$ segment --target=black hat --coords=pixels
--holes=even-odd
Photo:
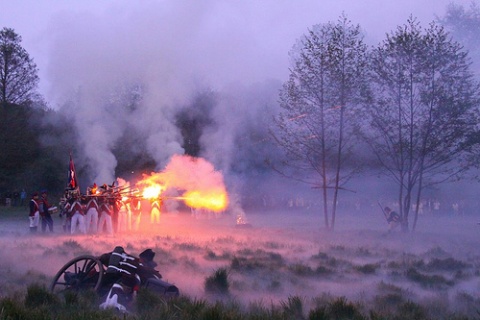
[[[154,255],[155,257],[155,252],[152,251],[152,249],[147,249],[140,253],[139,257],[146,261],[153,261]]]

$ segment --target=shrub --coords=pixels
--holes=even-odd
[[[293,273],[296,275],[301,276],[307,277],[312,276],[316,273],[314,271],[310,266],[298,263],[296,264],[290,265],[288,269]]]
[[[426,270],[434,270],[453,271],[457,271],[465,268],[469,266],[465,263],[461,261],[454,259],[450,257],[451,258],[441,259],[435,258],[430,261],[430,262],[426,264],[425,269]]]
[[[7,297],[0,300],[0,318],[3,319],[26,319],[26,311],[18,300],[13,298]]]
[[[25,299],[25,306],[35,308],[44,305],[53,305],[59,302],[58,298],[52,293],[45,288],[45,287],[38,284],[31,284],[27,289],[27,293]]]
[[[426,319],[427,319],[425,311],[421,306],[411,301],[408,301],[399,306],[397,314],[398,314],[399,319],[421,320]]]
[[[297,296],[290,296],[286,302],[285,301],[281,302],[282,307],[283,309],[283,313],[286,319],[304,319],[303,312],[303,302],[301,298]]]
[[[354,269],[359,272],[365,274],[373,274],[375,273],[378,266],[377,264],[366,264],[362,266],[355,266]]]
[[[419,284],[423,287],[428,288],[441,288],[445,286],[449,286],[453,285],[453,281],[449,280],[444,277],[440,275],[426,275],[419,272],[415,268],[411,268],[406,271],[406,277],[411,280]]]
[[[216,270],[212,273],[214,274],[206,278],[205,283],[205,291],[209,293],[214,293],[227,294],[229,293],[229,289],[228,272],[226,268],[220,268]]]
[[[328,304],[326,309],[327,313],[331,319],[341,319],[362,320],[366,318],[360,313],[357,307],[352,303],[347,301],[345,297],[341,297],[336,299]]]

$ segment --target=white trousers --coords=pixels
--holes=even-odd
[[[77,233],[76,232],[78,227],[78,231],[81,233],[86,234],[85,217],[77,211],[78,212],[75,212],[71,218],[71,234]]]
[[[40,219],[40,216],[39,211],[36,211],[33,216],[29,216],[29,226],[32,227],[38,227]]]
[[[98,211],[94,208],[90,208],[87,212],[85,218],[85,223],[87,232],[92,233],[97,233],[98,224],[99,222]]]
[[[103,231],[104,225],[106,228],[106,232],[109,234],[113,234],[112,217],[108,214],[104,212],[103,211],[100,215],[98,226],[98,231],[101,232]]]
[[[151,209],[151,211],[150,220],[152,224],[157,223],[157,224],[160,223],[160,210],[157,208],[155,207]]]
[[[117,231],[120,232],[125,232],[127,229],[127,211],[123,209],[120,209],[118,213],[117,227]]]

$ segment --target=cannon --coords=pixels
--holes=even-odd
[[[121,275],[107,272],[108,260],[109,254],[105,254],[99,257],[91,255],[82,255],[75,258],[66,263],[57,273],[54,277],[49,288],[52,293],[57,294],[64,294],[67,292],[76,292],[86,290],[92,290],[96,292],[102,300],[105,296],[106,297],[113,284],[118,281]],[[140,264],[137,273],[140,279],[140,288],[149,290],[166,298],[171,298],[179,295],[179,289],[174,285],[162,280],[161,274],[155,268]]]

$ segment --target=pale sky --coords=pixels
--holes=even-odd
[[[344,12],[353,22],[360,25],[371,42],[376,43],[383,39],[384,35],[404,23],[411,13],[423,23],[427,23],[444,14],[447,5],[452,2],[469,6],[471,0],[310,0],[238,0],[234,1],[204,0],[0,0],[0,27],[11,27],[24,38],[22,44],[40,68],[40,90],[49,102],[58,103],[65,92],[97,76],[96,81],[110,81],[113,73],[122,77],[133,77],[156,76],[149,73],[163,73],[167,75],[161,80],[179,84],[194,79],[208,82],[214,89],[233,82],[253,83],[271,78],[284,80],[288,72],[288,52],[294,44],[312,25],[335,20]]]

